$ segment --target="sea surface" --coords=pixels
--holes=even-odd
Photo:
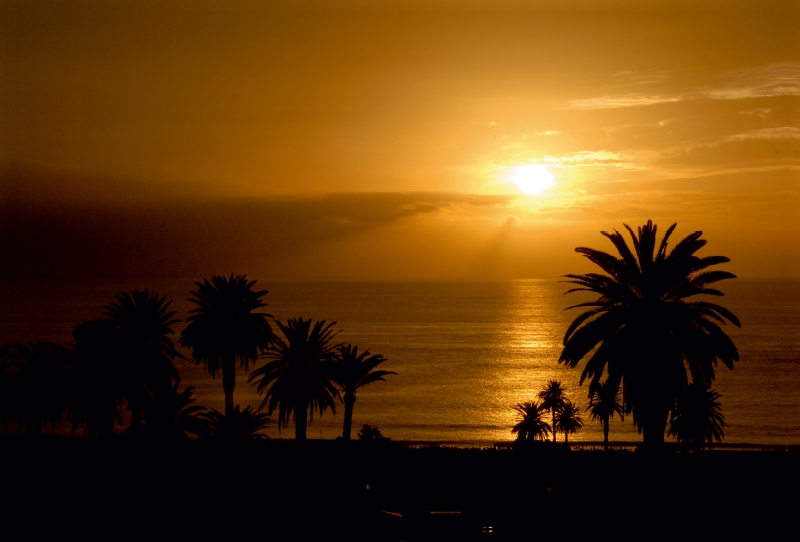
[[[399,373],[358,391],[353,420],[354,436],[362,424],[377,425],[385,436],[404,441],[484,444],[512,439],[511,428],[516,422],[515,403],[533,399],[551,377],[564,381],[568,397],[585,408],[588,388],[579,384],[580,368],[570,369],[557,364],[566,328],[581,309],[564,310],[588,298],[579,294],[563,295],[569,286],[554,279],[493,282],[257,282],[258,287],[268,290],[266,311],[281,321],[295,316],[336,323],[337,341],[354,344],[388,358],[381,368]],[[720,363],[714,387],[720,394],[726,421],[724,442],[775,445],[800,445],[800,280],[734,279],[720,284],[727,297],[713,299],[733,311],[742,320],[742,329],[730,325],[725,328],[738,347],[741,358],[732,372]],[[149,288],[171,299],[178,318],[185,319],[191,306],[186,298],[193,285],[192,279],[127,279],[110,281],[49,280],[0,283],[0,343],[50,341],[68,345],[76,322],[98,318],[117,292]],[[177,362],[185,386],[194,386],[197,402],[210,408],[223,409],[222,378],[212,379],[203,368],[185,360]],[[342,407],[313,418],[308,437],[330,439],[341,433]],[[258,407],[261,399],[246,382],[247,370],[238,370],[235,402]],[[611,441],[637,441],[641,439],[630,419],[611,422]],[[601,428],[584,414],[585,428],[569,442],[602,440]],[[280,431],[274,425],[267,433],[273,438],[293,438],[293,427]],[[177,337],[184,323],[174,326]]]

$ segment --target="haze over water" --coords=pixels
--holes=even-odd
[[[358,391],[354,415],[354,429],[365,423],[377,425],[385,435],[396,440],[484,442],[512,439],[510,429],[515,422],[514,404],[532,399],[550,377],[564,380],[569,398],[586,408],[588,387],[578,387],[580,369],[568,369],[557,364],[564,332],[581,309],[563,310],[586,299],[578,294],[563,295],[569,286],[554,280],[513,280],[494,282],[260,282],[256,285],[269,291],[266,310],[282,321],[294,316],[338,322],[339,340],[387,357],[381,368],[399,373]],[[722,395],[723,412],[727,419],[724,443],[800,444],[800,311],[800,280],[735,279],[720,284],[727,296],[717,300],[740,318],[743,328],[725,327],[740,351],[740,361],[732,372],[720,364],[714,386]],[[68,345],[75,323],[101,317],[102,309],[118,291],[149,288],[171,299],[178,318],[185,319],[191,306],[186,300],[192,279],[129,279],[109,281],[2,282],[3,304],[0,313],[0,343],[48,340]],[[211,408],[223,408],[221,379],[212,380],[204,368],[187,361],[177,361],[184,386],[194,385],[197,402]],[[342,413],[334,417],[328,411],[309,426],[309,438],[335,438],[341,431]],[[261,401],[246,381],[247,371],[237,370],[236,402],[257,406]],[[611,441],[640,441],[630,419],[611,422]],[[600,427],[584,415],[585,428],[569,441],[602,440]],[[268,432],[272,438],[293,437],[292,427],[282,436],[274,426]],[[175,326],[176,338],[183,326],[183,322]]]

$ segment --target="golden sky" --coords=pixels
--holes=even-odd
[[[703,229],[710,253],[730,256],[728,269],[742,276],[800,276],[800,5],[795,1],[726,2],[528,1],[453,1],[327,2],[117,1],[31,2],[0,0],[2,53],[0,128],[3,274],[190,275],[243,272],[258,278],[396,279],[550,277],[589,270],[572,249],[579,245],[613,249],[598,232],[654,220],[663,228],[677,221],[679,237]],[[546,166],[555,184],[537,195],[525,195],[511,178],[520,166]]]

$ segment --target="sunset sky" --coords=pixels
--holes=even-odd
[[[704,253],[730,256],[729,270],[743,277],[800,277],[800,3],[793,1],[425,1],[353,2],[173,1],[33,2],[0,0],[1,81],[0,124],[2,273],[6,276],[202,276],[235,272],[266,279],[447,279],[544,278],[590,270],[573,249],[580,245],[613,249],[598,232],[653,220],[663,229],[678,221],[677,237],[702,229],[709,242]],[[543,172],[552,175],[552,185],[538,194],[526,195],[513,178]]]

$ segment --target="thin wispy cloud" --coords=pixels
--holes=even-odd
[[[635,92],[569,101],[564,108],[582,110],[636,107],[698,99],[729,100],[783,96],[800,96],[800,64],[788,63],[765,66],[758,68],[733,72],[723,75],[718,86],[711,87],[707,86],[691,88],[678,93],[645,93]],[[640,74],[631,74],[629,78],[628,85],[639,85],[644,79],[650,83],[658,83],[667,80],[655,78],[643,79]],[[616,75],[626,76],[625,72]]]

